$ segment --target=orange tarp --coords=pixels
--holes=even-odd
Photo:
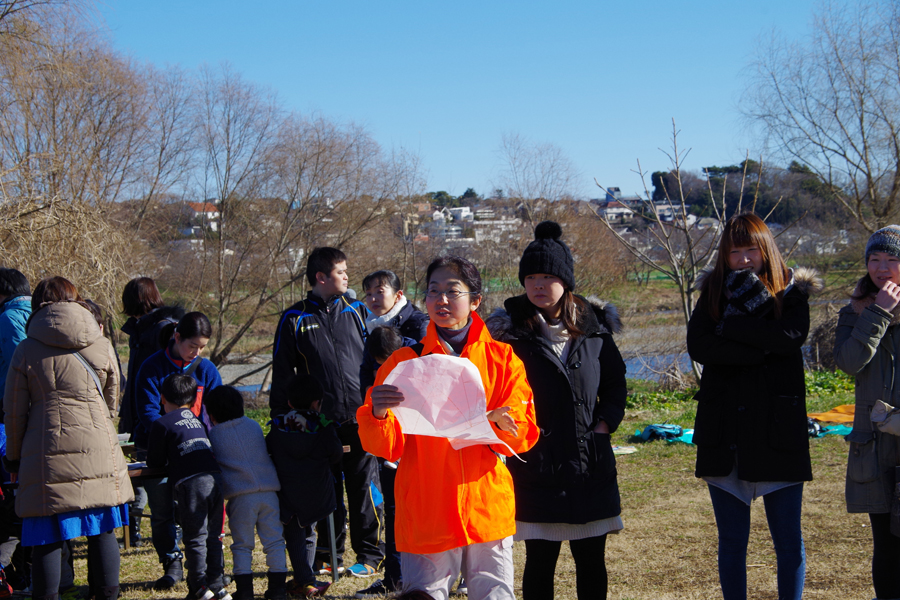
[[[821,413],[809,413],[808,417],[812,418],[818,421],[832,423],[839,423],[852,424],[855,412],[855,405],[850,404],[846,405],[841,405],[834,408],[827,412]]]

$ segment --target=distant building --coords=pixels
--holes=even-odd
[[[192,231],[207,229],[214,232],[218,231],[220,214],[217,205],[211,202],[186,202],[186,211],[189,222],[189,229]]]
[[[474,215],[470,207],[466,206],[464,207],[457,207],[449,209],[450,213],[455,221],[470,221],[474,220]]]

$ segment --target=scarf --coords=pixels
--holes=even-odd
[[[466,326],[461,329],[456,330],[435,326],[439,337],[452,349],[456,356],[460,355],[466,344],[468,335],[472,322],[471,316]]]
[[[390,321],[397,317],[402,309],[406,306],[408,302],[405,296],[401,296],[400,298],[388,312],[380,316],[376,316],[369,314],[366,318],[366,324],[367,332],[370,333],[380,326],[390,325]]]

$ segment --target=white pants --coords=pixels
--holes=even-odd
[[[436,600],[448,600],[451,586],[462,568],[466,581],[469,600],[514,600],[513,539],[512,536],[499,540],[471,545],[431,554],[423,554],[401,553],[401,563],[403,587],[404,591],[415,590],[425,591]]]
[[[280,519],[277,493],[269,491],[238,495],[228,500],[226,510],[233,541],[231,547],[233,558],[233,573],[239,575],[252,573],[252,554],[255,543],[255,535],[257,531],[265,554],[268,570],[272,572],[286,572],[285,543],[283,537],[283,528]]]

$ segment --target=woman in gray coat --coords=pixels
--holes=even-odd
[[[851,434],[847,436],[850,446],[846,485],[846,500],[849,513],[869,513],[873,536],[872,576],[876,595],[881,600],[900,599],[900,538],[894,532],[900,521],[892,529],[891,504],[892,492],[896,481],[895,470],[900,464],[900,437],[881,431],[873,425],[870,414],[877,400],[882,400],[894,406],[900,406],[900,381],[897,356],[900,351],[900,278],[900,225],[891,225],[875,232],[868,241],[865,253],[867,272],[859,281],[849,303],[839,314],[834,353],[836,363],[840,369],[856,377],[854,422]]]
[[[66,540],[87,536],[91,595],[96,598],[117,599],[119,588],[119,549],[113,530],[127,523],[126,503],[134,499],[127,468],[111,417],[118,395],[118,367],[109,341],[102,336],[99,326],[72,283],[60,276],[41,281],[32,295],[32,315],[26,326],[27,338],[19,344],[12,358],[3,398],[8,439],[6,460],[10,473],[18,473],[19,488],[16,495],[16,513],[23,518],[22,545],[33,546],[33,599],[54,600],[58,598],[61,547]]]

